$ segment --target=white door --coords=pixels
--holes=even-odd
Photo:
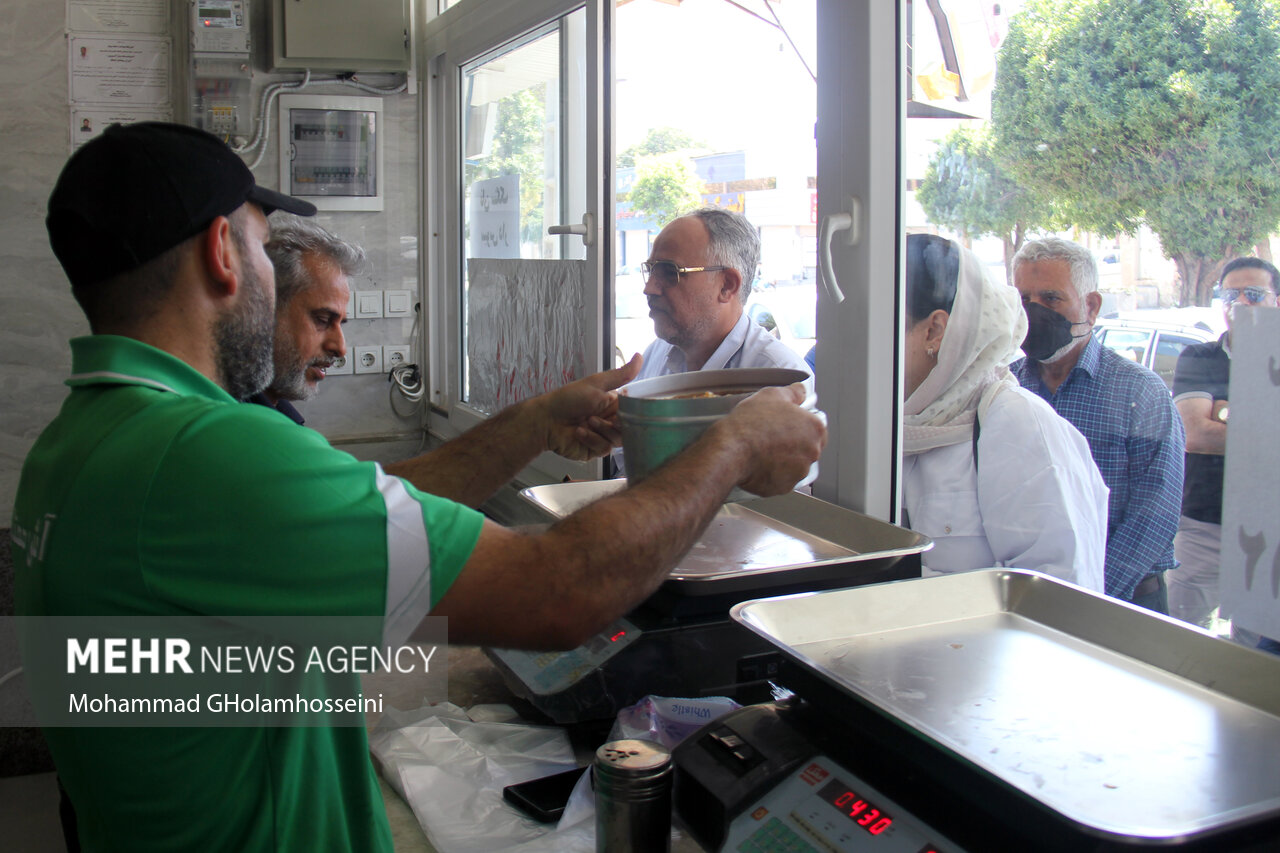
[[[558,0],[487,0],[483,3],[460,3],[424,26],[423,57],[425,200],[424,280],[428,281],[431,426],[446,435],[458,433],[500,409],[603,368],[607,329],[602,322],[601,271],[607,258],[600,239],[603,201],[610,193],[601,167],[604,61],[601,21],[613,8],[596,0],[587,3]],[[526,478],[532,481],[599,476],[600,463],[574,464],[544,453]]]
[[[877,0],[820,0],[818,7],[818,168],[819,268],[830,270],[845,299],[837,303],[830,287],[819,288],[816,387],[821,408],[828,412],[833,427],[814,488],[815,496],[894,522],[899,510],[901,365],[903,348],[900,341],[902,232],[900,139],[903,116],[900,3]]]

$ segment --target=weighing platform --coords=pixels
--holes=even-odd
[[[733,607],[731,616],[783,655],[777,682],[793,694],[785,700],[740,709],[704,727],[676,748],[675,810],[707,850],[882,851],[889,853],[1020,851],[1121,851],[1156,848],[1183,851],[1280,851],[1280,658],[1232,644],[1206,632],[1038,573],[993,569],[955,575],[744,602]]]
[[[768,698],[768,680],[776,674],[779,655],[773,645],[729,620],[729,607],[747,599],[920,576],[920,553],[932,545],[928,537],[793,491],[779,496],[723,505],[707,530],[650,599],[578,649],[556,654],[497,649],[485,650],[513,691],[558,724],[613,719],[617,712],[648,695],[691,697],[726,695],[745,702]],[[522,495],[555,519],[626,486],[623,480],[548,485],[525,490]]]

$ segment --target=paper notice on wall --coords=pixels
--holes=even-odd
[[[476,182],[470,187],[469,228],[469,255],[474,258],[520,258],[520,199],[519,174],[513,174]]]
[[[67,29],[72,32],[120,33],[163,35],[168,32],[169,5],[165,0],[67,0]]]
[[[70,139],[72,150],[99,135],[110,124],[129,124],[145,121],[172,121],[172,113],[168,110],[118,110],[105,107],[72,107],[70,124]]]
[[[1280,638],[1280,517],[1277,486],[1280,481],[1280,443],[1276,439],[1276,424],[1280,424],[1280,309],[1256,307],[1236,310],[1233,316],[1231,369],[1222,520],[1220,591],[1223,610],[1230,613],[1234,624],[1271,638]]]
[[[585,260],[521,260],[470,258],[468,264],[470,282],[467,301],[469,380],[468,404],[484,412],[495,413],[509,405],[559,387],[584,376],[587,364],[583,326],[588,280]]]
[[[132,108],[147,106],[158,109],[168,109],[170,104],[169,63],[169,42],[168,38],[81,36],[69,37],[69,93],[72,104],[103,104],[126,105]]]

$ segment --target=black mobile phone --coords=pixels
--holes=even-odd
[[[537,820],[544,822],[558,821],[562,815],[566,804],[575,786],[587,768],[581,767],[509,786],[503,789],[504,799],[516,806]]]

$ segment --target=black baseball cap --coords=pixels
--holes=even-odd
[[[251,200],[267,214],[279,209],[303,216],[315,215],[316,209],[311,203],[256,185],[251,169],[225,144],[210,133],[183,125],[159,122],[145,122],[126,125],[114,124],[77,150],[66,163],[49,199],[46,223],[52,249],[74,287],[90,285],[136,268],[203,230],[218,216],[227,215]]]

